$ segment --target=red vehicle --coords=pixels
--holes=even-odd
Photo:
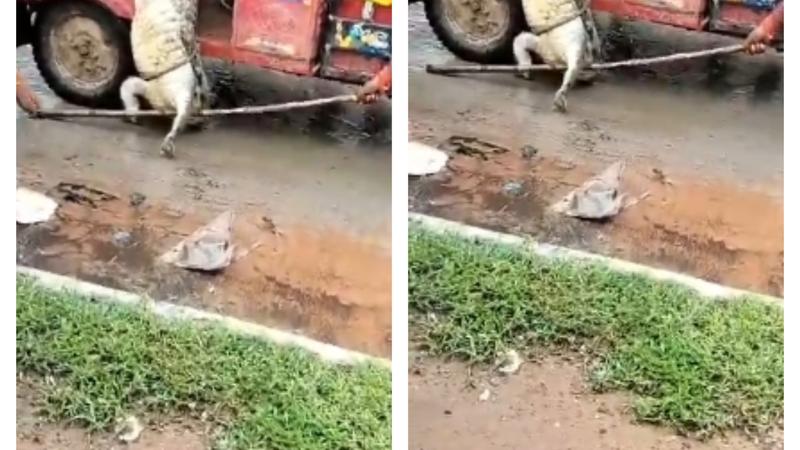
[[[527,28],[520,0],[408,0],[412,3],[424,1],[427,19],[440,41],[455,55],[467,61],[485,64],[512,62],[512,40],[522,31]],[[766,16],[776,4],[776,0],[590,0],[593,11],[607,13],[625,20],[648,22],[669,25],[686,29],[745,37]]]
[[[391,0],[199,0],[198,35],[203,56],[303,76],[321,77],[349,83],[363,83],[378,73],[391,60]],[[75,104],[90,107],[116,107],[120,104],[119,89],[123,81],[135,72],[130,46],[130,22],[134,12],[134,0],[17,0],[18,30],[30,30],[21,37],[18,32],[18,46],[30,42],[38,69],[51,89],[62,98]]]

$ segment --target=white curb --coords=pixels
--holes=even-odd
[[[559,259],[597,262],[615,271],[629,273],[640,274],[656,280],[672,282],[691,288],[703,296],[716,299],[731,299],[745,296],[783,306],[783,299],[775,297],[728,287],[683,274],[647,266],[583,251],[542,243],[518,236],[496,232],[418,213],[409,213],[409,220],[417,223],[432,231],[440,233],[451,233],[469,239],[476,239],[524,248],[540,256],[550,259]]]
[[[349,350],[302,336],[229,317],[167,302],[154,301],[130,292],[113,289],[73,278],[23,266],[17,266],[17,273],[31,278],[44,287],[55,290],[69,291],[95,299],[123,305],[143,305],[160,317],[197,322],[211,323],[238,334],[258,338],[282,346],[294,346],[316,354],[321,359],[328,362],[347,365],[370,362],[390,369],[391,361]]]

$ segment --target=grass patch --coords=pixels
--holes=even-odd
[[[740,428],[761,433],[778,422],[783,415],[783,308],[748,299],[718,302],[701,299],[687,289],[637,276],[615,273],[601,267],[550,261],[512,248],[466,241],[452,236],[442,236],[412,225],[409,234],[409,299],[415,329],[423,345],[436,354],[485,363],[493,360],[498,351],[509,348],[528,351],[579,350],[595,360],[589,375],[593,387],[599,391],[626,390],[636,394],[634,413],[639,420],[672,426],[681,431],[706,436],[720,429]]]
[[[17,371],[29,375],[55,378],[55,386],[42,385],[47,415],[54,420],[66,420],[94,431],[111,429],[116,419],[128,413],[200,416],[203,411],[226,429],[217,446],[228,449],[388,449],[391,445],[391,376],[388,370],[374,366],[339,367],[326,364],[304,351],[271,345],[262,341],[238,336],[214,327],[196,327],[183,322],[168,322],[142,310],[96,303],[77,296],[45,289],[24,278],[17,278]]]

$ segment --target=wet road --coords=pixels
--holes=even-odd
[[[423,65],[430,63],[449,63],[457,61],[438,42],[427,24],[422,6],[414,5],[410,12],[410,114],[415,136],[423,138],[429,135],[445,136],[440,129],[455,126],[447,117],[458,117],[460,122],[482,121],[487,124],[479,131],[481,135],[511,136],[517,144],[554,140],[575,124],[586,120],[619,134],[629,135],[631,142],[590,145],[547,145],[567,158],[587,153],[609,160],[623,155],[649,158],[707,175],[718,174],[755,182],[774,181],[782,177],[783,113],[782,58],[737,56],[602,73],[598,82],[589,87],[576,87],[569,96],[570,113],[564,117],[551,111],[552,96],[560,83],[560,74],[545,74],[530,83],[508,75],[467,75],[451,77],[427,75]],[[597,19],[605,42],[607,60],[650,56],[731,44],[731,39],[708,34],[685,32],[667,27],[612,23],[604,16]],[[429,119],[437,122],[432,131],[422,129]]]
[[[741,55],[605,73],[591,86],[577,87],[569,94],[568,115],[552,112],[551,101],[561,77],[543,75],[530,82],[507,75],[468,75],[448,77],[425,74],[423,64],[455,61],[437,42],[426,23],[421,6],[411,7],[409,93],[412,138],[446,150],[453,156],[446,171],[410,182],[410,206],[414,210],[505,231],[529,234],[541,240],[589,250],[689,273],[714,281],[781,296],[783,281],[783,101],[782,58],[772,55],[753,57]],[[649,193],[650,197],[606,224],[588,223],[557,216],[548,207],[608,164],[620,159],[628,165],[622,188],[634,195]],[[598,19],[608,61],[728,45],[732,39],[659,27],[614,22],[605,16]],[[522,193],[510,196],[505,188],[511,183],[522,186]]]
[[[367,108],[359,106],[332,107],[252,118],[215,119],[208,130],[179,135],[175,161],[161,159],[157,148],[169,124],[162,121],[133,126],[114,119],[59,121],[31,120],[20,114],[17,121],[17,183],[44,192],[60,200],[59,216],[47,224],[18,229],[18,262],[176,302],[188,304],[303,333],[325,341],[382,356],[390,356],[391,314],[390,282],[391,172],[390,114],[388,102]],[[155,263],[157,257],[197,228],[225,210],[235,210],[234,241],[239,258],[219,275],[193,273]],[[244,69],[235,71],[225,101],[241,104],[264,104],[338,94],[353,87]],[[44,95],[45,107],[61,103],[42,84],[25,48],[18,51],[18,66],[33,80],[34,88]],[[92,202],[63,193],[61,182],[77,183],[112,194],[110,200]],[[131,234],[132,245],[117,245],[114,236],[121,232]],[[141,206],[129,201],[134,194],[144,196]]]

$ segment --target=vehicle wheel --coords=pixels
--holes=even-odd
[[[37,11],[34,27],[33,55],[39,71],[50,88],[64,100],[85,107],[115,108],[121,105],[119,90],[124,80],[135,72],[129,37],[130,33],[128,24],[102,7],[86,1],[74,0],[64,0],[57,2],[51,2]]]
[[[520,0],[426,0],[425,7],[427,19],[437,37],[447,49],[460,58],[470,62],[485,64],[513,62],[513,39],[526,28],[526,24]]]

